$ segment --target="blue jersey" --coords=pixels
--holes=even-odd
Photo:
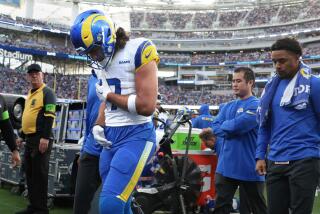
[[[235,100],[225,104],[223,108],[220,111],[212,126],[213,131],[218,138],[223,138],[223,140],[219,139],[220,143],[220,152],[218,160],[217,172],[223,175],[223,176],[245,181],[264,181],[264,176],[259,176],[255,170],[255,155],[258,125],[256,118],[256,110],[258,106],[258,99],[254,95],[244,100]]]
[[[92,129],[96,122],[97,116],[98,116],[99,108],[101,103],[97,95],[96,94],[96,89],[95,85],[98,80],[97,78],[92,75],[91,76],[88,82],[87,102],[86,109],[86,129],[84,139],[84,143],[81,152],[85,152],[95,156],[99,156],[102,149],[101,145],[97,143],[94,139],[92,132]]]
[[[209,107],[209,105],[205,104],[204,104],[202,105],[201,106],[199,112],[200,115],[192,120],[192,126],[193,128],[197,128],[201,129],[211,127],[214,120],[214,118],[211,114],[210,116]]]
[[[311,87],[310,85],[311,92],[307,108],[302,110],[297,110],[292,107],[280,107],[280,101],[285,90],[290,81],[291,80],[285,79],[281,80],[275,93],[271,106],[271,115],[265,126],[264,126],[259,129],[258,142],[258,147],[256,153],[256,158],[261,159],[265,159],[267,145],[270,144],[269,150],[268,159],[274,161],[285,161],[296,160],[311,157],[320,157],[320,101],[319,97],[320,91],[320,79],[312,75],[311,80]]]

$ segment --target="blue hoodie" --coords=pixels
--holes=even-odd
[[[97,156],[99,156],[102,149],[101,145],[96,142],[94,138],[92,133],[92,129],[95,124],[98,115],[99,109],[101,103],[97,95],[96,94],[96,89],[95,85],[98,80],[97,78],[92,75],[91,76],[88,82],[87,104],[86,107],[86,127],[83,146],[81,152],[81,153],[85,152],[92,155]]]
[[[192,120],[192,126],[193,128],[197,128],[201,129],[211,127],[213,123],[214,119],[214,117],[210,114],[209,109],[209,105],[205,104],[204,104],[202,105],[201,106],[199,112],[200,115]]]

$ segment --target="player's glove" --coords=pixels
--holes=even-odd
[[[110,147],[112,144],[112,142],[107,140],[104,133],[104,129],[103,127],[99,125],[95,125],[92,130],[92,135],[93,133],[94,138],[96,141],[98,143],[105,148],[110,148]]]
[[[83,145],[84,141],[84,136],[82,136],[78,141],[78,145]]]
[[[112,92],[110,87],[108,83],[104,80],[101,80],[100,78],[99,82],[96,83],[96,91],[97,95],[102,102],[106,101],[107,97],[108,94]]]

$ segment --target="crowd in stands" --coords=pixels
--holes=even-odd
[[[75,50],[71,45],[69,41],[66,41],[66,37],[49,34],[43,32],[39,32],[38,34],[29,33],[19,34],[12,30],[3,29],[0,34],[0,44],[8,45],[17,47],[22,48],[27,48],[51,52],[58,52],[70,54],[76,54]],[[244,61],[255,61],[266,60],[270,59],[270,53],[267,51],[247,51],[243,52],[234,52],[200,53],[164,53],[160,52],[161,60],[162,64],[204,64],[208,64],[225,62]],[[304,51],[305,56],[312,55],[320,55],[320,48],[317,46],[310,48],[305,48]]]
[[[209,64],[223,62],[245,61],[256,61],[269,59],[271,58],[270,53],[271,52],[265,51],[262,52],[259,51],[255,52],[250,52],[242,53],[244,52],[230,53],[221,53],[197,54],[193,54],[191,60],[191,64]]]
[[[318,18],[318,15],[320,11],[319,1],[310,1],[310,3],[303,2],[291,5],[264,6],[241,10],[231,10],[225,11],[221,10],[217,10],[198,12],[194,13],[190,12],[181,12],[163,11],[149,12],[137,11],[130,13],[130,20],[132,28],[164,29],[186,29],[190,28],[195,29],[211,29],[214,27],[224,28],[248,26],[256,26],[277,23],[285,23],[302,20]]]
[[[241,22],[242,24],[247,23],[250,25],[262,25],[267,23],[274,19],[278,19],[284,21],[282,17],[288,17],[284,14],[290,13],[295,15],[287,15],[296,17],[296,19],[315,18],[320,11],[320,7],[318,3],[308,5],[303,7],[299,4],[293,6],[265,7],[255,8],[251,10],[215,12],[215,11],[190,13],[186,12],[175,13],[171,12],[167,14],[163,12],[135,12],[130,14],[132,27],[136,27],[147,23],[154,28],[162,28],[170,25],[172,29],[182,29],[186,28],[194,29],[191,31],[162,31],[134,30],[130,33],[132,38],[139,37],[144,37],[152,39],[185,40],[200,40],[204,42],[201,45],[205,44],[207,38],[210,40],[215,39],[218,46],[222,46],[231,47],[239,42],[237,39],[242,38],[241,43],[243,45],[249,44],[255,41],[265,41],[270,34],[291,33],[301,38],[320,36],[320,31],[314,31],[320,28],[320,24],[319,20],[308,20],[298,23],[293,23],[283,26],[276,26],[263,28],[228,30],[218,30],[219,27],[232,27]],[[0,43],[20,47],[29,48],[51,52],[60,52],[68,54],[76,54],[75,50],[70,44],[68,36],[61,34],[48,33],[40,31],[21,34],[17,31],[5,29],[1,29],[0,38]],[[50,28],[61,27],[68,31],[68,27],[33,19],[29,19],[18,17],[14,20],[10,15],[0,14],[0,21],[37,26],[46,26]],[[176,63],[201,63],[206,56],[198,56],[189,60],[184,57],[176,59]],[[169,41],[157,42],[164,47],[171,46]],[[220,61],[221,56],[216,55],[214,60],[210,57],[211,61]],[[308,29],[312,31],[297,34],[297,31],[301,31]],[[265,34],[266,38],[249,38],[253,36],[257,37]],[[197,29],[208,29],[208,31],[194,31]],[[165,62],[170,61],[169,57],[164,57]],[[288,22],[296,20],[292,18]],[[5,35],[5,41],[1,36]],[[177,45],[176,41],[171,44]],[[246,59],[235,60],[237,61],[246,60]],[[237,56],[230,56],[233,59]],[[297,13],[295,9],[299,9]]]
[[[217,94],[215,90],[197,90],[191,89],[181,88],[177,86],[173,86],[159,85],[159,92],[162,94],[163,98],[163,103],[167,104],[188,105],[199,105],[203,103],[207,103],[211,105],[219,105],[219,104],[227,102],[235,98],[230,90],[225,94]]]
[[[238,26],[239,22],[243,20],[243,19],[246,15],[248,11],[231,11],[229,12],[225,12],[220,14],[219,25],[222,28],[227,28],[234,27]]]
[[[320,23],[317,19],[316,21],[308,21],[300,23],[287,25],[283,26],[275,26],[267,28],[250,29],[232,30],[233,31],[227,30],[214,30],[210,29],[209,31],[195,31],[183,32],[176,31],[168,32],[141,30],[134,30],[131,32],[131,36],[136,37],[144,37],[152,39],[172,39],[187,40],[194,39],[192,40],[201,39],[211,39],[222,40],[229,39],[246,38],[250,36],[255,36],[255,37],[263,35],[268,36],[272,34],[290,33],[292,34],[298,31],[303,31],[307,29],[314,30],[320,27]]]
[[[190,54],[184,53],[170,53],[172,54],[164,53],[160,54],[161,63],[172,64],[176,63],[180,64],[195,65],[199,65],[214,64],[224,62],[234,62],[239,61],[237,62],[250,61],[260,61],[271,60],[271,56],[269,51],[262,50],[264,51],[249,51],[233,52],[211,53],[196,53]],[[303,59],[308,60],[307,57],[311,55],[316,56],[320,56],[320,46],[316,46],[312,47],[308,47],[303,49]]]
[[[236,27],[257,26],[269,24],[286,23],[303,20],[314,19],[319,19],[318,15],[320,11],[320,7],[319,0],[310,0],[310,3],[302,2],[292,5],[263,6],[243,9],[219,10],[212,10],[192,12],[188,11],[177,12],[156,10],[149,12],[136,10],[130,13],[130,20],[131,28],[136,29],[142,28],[147,29],[216,29]],[[70,28],[70,26],[63,24],[49,22],[45,20],[41,20],[19,17],[14,18],[7,14],[0,14],[0,21],[8,22],[14,24],[19,24],[57,30],[68,32]],[[217,35],[212,35],[213,38],[217,38]],[[287,30],[292,28],[290,26]]]
[[[75,49],[71,45],[69,39],[62,35],[49,34],[44,32],[38,32],[37,34],[33,33],[28,33],[26,32],[22,34],[12,30],[1,29],[0,36],[0,44],[8,45],[13,46],[20,48],[26,48],[33,49],[50,52],[57,52],[69,54],[76,54]]]
[[[208,12],[204,13],[196,12],[193,18],[193,22],[192,22],[195,29],[210,28],[212,28],[213,27],[215,22],[216,22],[217,17],[217,13],[213,12]],[[204,21],[205,20],[207,21]]]
[[[54,88],[58,98],[75,99],[81,99],[85,100],[87,91],[86,87],[87,83],[88,75],[67,75],[59,74],[45,73],[45,79],[44,81],[49,87]],[[26,73],[17,71],[7,68],[0,68],[0,82],[1,80],[0,89],[0,93],[23,94],[27,94],[28,90],[30,87],[28,82]]]
[[[49,30],[58,30],[67,32],[70,30],[70,26],[62,24],[49,22],[41,20],[28,18],[19,17],[17,16],[14,20],[10,15],[4,14],[0,14],[0,21],[8,22],[14,24],[20,24],[28,26],[40,27]]]
[[[246,19],[247,22],[249,26],[254,26],[265,25],[269,23],[273,17],[276,17],[277,12],[279,9],[279,7],[273,6],[272,7],[268,7],[254,8],[253,10],[249,11],[249,13]]]
[[[221,95],[215,94],[214,90],[207,90],[199,91],[192,89],[182,89],[177,86],[173,86],[159,85],[159,91],[163,96],[164,104],[196,105],[203,103],[209,103],[212,105],[217,105],[223,102],[226,102],[234,98],[233,97],[230,92],[226,95]],[[45,83],[50,87],[55,90],[58,98],[72,99],[76,99],[85,100],[87,92],[87,85],[88,75],[65,75],[59,74],[45,73]],[[3,93],[19,94],[26,95],[30,87],[28,82],[26,78],[27,77],[26,73],[17,71],[7,68],[0,68],[0,80],[3,84],[0,84],[0,92]]]
[[[0,34],[0,44],[8,45],[17,47],[22,48],[27,48],[51,52],[58,52],[70,54],[76,54],[75,50],[71,45],[69,41],[70,40],[66,41],[66,37],[49,34],[43,32],[39,32],[38,34],[29,33],[19,34],[12,30],[3,29]],[[225,62],[244,61],[257,61],[270,59],[270,55],[268,51],[246,51],[244,52],[237,52],[203,53],[164,53],[160,52],[161,60],[161,64],[178,64],[208,64]],[[311,55],[320,55],[320,48],[316,46],[311,48],[305,48],[304,53],[306,56]],[[266,29],[272,29],[271,27]],[[320,25],[320,22],[317,23]],[[184,34],[188,34],[187,32]]]

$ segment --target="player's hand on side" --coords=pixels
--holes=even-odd
[[[21,159],[19,153],[19,151],[18,150],[14,150],[12,153],[12,167],[15,167],[20,165],[21,163]]]
[[[94,138],[98,144],[99,143],[102,146],[106,148],[109,148],[112,144],[112,142],[107,140],[104,133],[104,129],[103,127],[99,125],[95,125],[92,130],[92,131]]]
[[[41,138],[40,141],[39,146],[39,150],[41,154],[42,152],[42,154],[46,152],[48,148],[49,143],[49,139]]]
[[[266,164],[265,160],[257,160],[256,165],[256,170],[259,175],[266,175]]]
[[[21,147],[23,143],[23,139],[21,138],[17,138],[16,141],[17,148],[18,146],[20,148]]]

